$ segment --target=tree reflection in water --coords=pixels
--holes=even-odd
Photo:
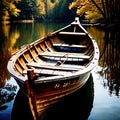
[[[4,87],[6,80],[9,80],[10,79],[10,75],[8,73],[7,69],[7,65],[8,61],[11,56],[12,53],[16,51],[15,47],[13,50],[13,46],[17,43],[16,42],[19,37],[19,34],[17,30],[11,30],[11,28],[9,24],[0,24],[1,25],[0,30],[0,88]]]
[[[108,86],[109,88],[109,93],[110,95],[115,94],[117,96],[119,96],[120,94],[120,45],[119,41],[120,37],[120,33],[114,29],[111,31],[106,31],[105,34],[105,39],[104,37],[105,42],[103,51],[101,52],[101,56],[99,65],[103,67],[102,68],[99,72],[100,76],[101,75],[103,79],[103,86],[106,87]],[[101,43],[100,47],[100,49],[102,45],[103,46]]]
[[[19,36],[16,31],[12,32],[10,32],[10,25],[6,24],[2,24],[2,25],[0,24],[1,25],[0,30],[0,37],[1,35],[0,40],[0,111],[3,111],[10,107],[9,106],[8,103],[10,103],[13,99],[14,101],[14,98],[16,94],[17,90],[17,86],[16,85],[12,85],[15,83],[10,83],[8,82],[10,78],[10,74],[9,76],[7,69],[7,64],[10,57],[13,51],[16,51],[16,49],[12,49],[13,47],[16,42],[16,41]]]
[[[120,96],[120,41],[119,43],[120,37],[119,26],[120,25],[116,26],[111,29],[112,28],[104,29],[93,27],[88,27],[87,30],[97,42],[100,50],[100,54],[99,66],[100,70],[98,70],[98,72],[101,78],[100,80],[105,88],[109,87],[109,93],[110,95],[115,94],[116,96]]]

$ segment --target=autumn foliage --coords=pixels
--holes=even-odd
[[[83,16],[84,15],[86,19],[87,19],[91,22],[97,22],[98,20],[103,19],[104,20],[106,24],[113,23],[117,21],[118,23],[120,20],[119,21],[120,9],[120,1],[118,0],[75,0],[74,2],[70,3],[69,8],[69,9],[76,8],[77,8],[77,9],[76,13],[81,16]]]

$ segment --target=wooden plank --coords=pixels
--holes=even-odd
[[[80,35],[85,36],[86,34],[87,33],[79,32],[67,32],[61,31],[63,32],[59,32],[59,34],[64,35]]]
[[[59,52],[47,52],[49,51],[38,54],[41,56],[56,57],[67,58],[71,58],[84,59],[89,59],[90,57],[90,56],[79,53],[73,53]]]
[[[45,84],[45,80],[46,82],[49,81],[56,80],[57,79],[61,79],[61,76],[50,76],[48,77],[41,78],[37,80],[35,80],[36,85],[38,83],[42,83],[43,80]]]
[[[34,74],[39,74],[52,75],[56,75],[59,76],[57,75],[62,76],[69,74],[71,74],[71,72],[69,71],[63,71],[57,70],[43,69],[34,69]],[[25,70],[24,69],[23,74],[27,74],[27,70]]]
[[[54,47],[61,47],[74,48],[81,48],[79,49],[83,48],[87,48],[87,46],[85,45],[75,45],[63,44],[53,44]]]
[[[43,63],[40,64],[40,63],[33,62],[31,63],[26,64],[31,67],[33,67],[43,69],[48,69],[55,70],[68,71],[74,71],[79,70],[84,68],[84,66],[80,66],[70,65],[63,65],[63,64],[59,66],[58,66],[55,64],[49,64],[51,63],[47,64]]]

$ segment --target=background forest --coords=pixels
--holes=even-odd
[[[1,20],[6,20],[10,19],[11,21],[20,20],[29,20],[46,21],[67,21],[73,18],[72,21],[74,18],[75,14],[75,10],[69,10],[68,5],[69,7],[69,3],[70,3],[74,0],[4,0],[0,1],[0,16]]]
[[[120,0],[1,0],[0,3],[0,21],[13,21],[28,20],[47,21],[72,21],[76,15],[80,16],[82,20],[87,21],[87,23],[92,23],[101,22],[107,24],[115,24],[120,22],[120,16],[119,18],[120,12]]]

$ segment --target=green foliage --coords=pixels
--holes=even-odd
[[[38,20],[42,20],[40,19],[47,21],[64,21],[62,20],[68,21],[72,19],[73,21],[75,14],[75,9],[70,10],[68,9],[69,3],[73,2],[73,0],[42,0],[1,0],[0,3],[0,15],[1,15],[12,18],[10,19],[13,20],[29,20],[33,19]],[[1,12],[2,10],[2,14]]]
[[[36,20],[41,20],[41,19],[45,21],[58,21],[65,20],[67,21],[71,19],[75,14],[74,13],[76,12],[72,12],[75,10],[71,10],[71,11],[68,9],[69,3],[73,1],[74,0],[68,0],[70,1],[66,0],[21,0],[17,6],[21,11],[20,16],[16,19],[30,19],[34,18]]]
[[[23,16],[24,16],[28,17],[25,19],[32,19],[32,16],[35,20],[36,19],[43,17],[45,13],[44,10],[44,6],[42,2],[41,1],[43,0],[22,0],[22,3],[24,4],[20,5],[20,8],[22,8],[22,12]],[[23,7],[26,6],[26,9]]]
[[[54,0],[50,1],[52,0],[47,0],[48,5],[47,3],[48,8],[47,6],[47,11],[50,11],[46,13],[46,16],[53,21],[64,21],[62,20],[67,21],[71,20],[69,19],[75,19],[73,18],[75,14],[73,13],[75,13],[74,10],[71,10],[71,11],[68,9],[69,3],[73,1],[74,0],[68,0],[70,1],[66,0]]]

